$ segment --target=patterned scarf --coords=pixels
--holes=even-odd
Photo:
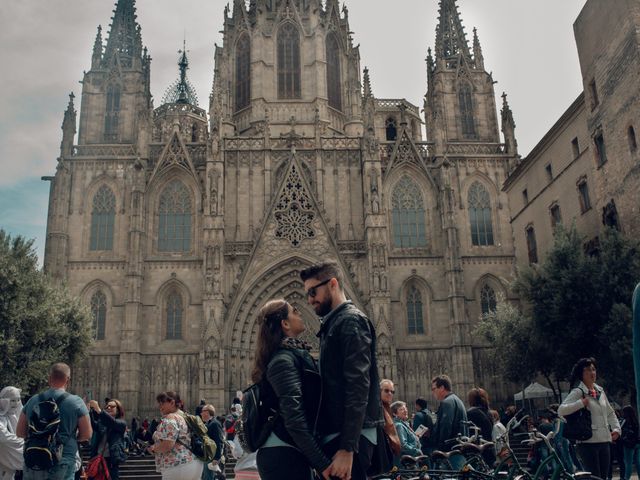
[[[294,349],[301,349],[309,351],[313,348],[307,343],[303,340],[299,338],[286,337],[282,340],[281,345],[283,348]]]

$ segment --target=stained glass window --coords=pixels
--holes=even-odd
[[[236,47],[236,112],[246,107],[250,104],[250,89],[251,85],[250,68],[250,54],[251,50],[249,34],[245,33],[240,38]]]
[[[342,111],[341,95],[340,54],[340,48],[336,37],[332,32],[327,36],[326,43],[327,75],[328,99],[329,106]]]
[[[298,30],[292,23],[285,23],[280,29],[278,35],[278,97],[281,99],[296,99],[301,98],[301,81],[300,42]]]
[[[494,244],[492,221],[492,213],[490,195],[484,186],[479,182],[474,182],[469,189],[468,194],[468,205],[472,242],[473,246],[486,246]]]
[[[475,128],[471,85],[464,84],[460,87],[458,95],[462,125],[462,133],[464,138],[473,138],[476,134]]]
[[[177,180],[173,180],[167,186],[160,195],[159,212],[158,239],[158,251],[165,252],[188,252],[191,248],[191,239],[192,231],[191,227],[192,217],[192,200],[188,189],[183,183]]]
[[[166,339],[169,340],[182,339],[182,322],[184,314],[182,296],[177,292],[173,292],[167,297],[166,308]]]
[[[425,213],[423,199],[422,195],[417,184],[407,176],[403,176],[394,188],[392,195],[392,217],[394,245],[399,248],[403,248],[422,247],[426,246],[425,221]]]
[[[92,325],[94,337],[97,340],[103,340],[105,337],[106,313],[106,295],[101,291],[96,291],[91,298],[91,310],[93,323]]]
[[[497,307],[497,303],[495,291],[486,283],[482,288],[480,293],[481,301],[481,310],[483,315],[485,315],[495,311]]]
[[[113,250],[114,223],[115,219],[115,196],[112,190],[104,184],[98,190],[93,199],[93,204],[91,218],[90,250],[94,251],[107,250]]]
[[[105,123],[105,132],[104,130],[105,141],[117,141],[118,135],[121,88],[119,84],[111,84],[107,87],[106,98]]]
[[[423,313],[423,306],[421,293],[415,286],[411,286],[407,295],[407,314],[408,334],[412,335],[415,334],[424,334]]]

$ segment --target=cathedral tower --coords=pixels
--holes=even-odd
[[[103,45],[102,30],[99,25],[94,45],[90,70],[85,73],[82,83],[82,107],[80,112],[79,145],[100,144],[137,144],[141,123],[148,119],[148,112],[151,106],[150,81],[150,57],[142,46],[141,29],[136,20],[135,0],[118,0],[112,17],[106,45]]]
[[[443,142],[488,142],[499,143],[499,138],[493,78],[485,71],[483,55],[477,32],[474,28],[473,49],[468,48],[467,36],[460,17],[455,0],[440,0],[439,13],[439,22],[436,29],[435,57],[430,50],[427,58],[428,84],[425,106],[425,113],[427,117],[427,137],[436,144],[436,154],[442,154]]]

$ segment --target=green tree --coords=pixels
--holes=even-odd
[[[0,358],[4,359],[0,367],[0,386],[14,385],[31,394],[42,388],[46,382],[48,367],[58,361],[73,364],[82,359],[91,344],[91,316],[88,308],[84,306],[63,287],[55,285],[37,266],[37,258],[32,241],[19,236],[13,238],[0,228]]]
[[[583,248],[583,239],[573,226],[569,229],[557,228],[554,238],[554,246],[540,265],[526,268],[520,272],[513,289],[527,305],[523,312],[514,311],[514,307],[498,308],[497,312],[481,321],[478,331],[486,337],[496,349],[496,359],[507,379],[520,383],[526,383],[537,375],[543,375],[555,393],[559,396],[559,382],[569,379],[571,367],[579,357],[594,356],[599,362],[599,371],[610,393],[629,394],[633,385],[631,342],[631,301],[633,290],[640,277],[640,250],[637,242],[627,239],[614,229],[606,229],[601,238],[598,255],[586,255]],[[523,357],[509,351],[516,344],[523,352]],[[519,344],[521,335],[526,335],[525,345]],[[525,369],[519,364],[525,361],[530,362]],[[507,313],[508,321],[503,318]]]

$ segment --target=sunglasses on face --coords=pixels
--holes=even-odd
[[[315,298],[317,294],[317,288],[318,288],[328,283],[332,280],[332,278],[326,279],[328,280],[323,281],[308,289],[306,293],[308,297]]]
[[[383,389],[383,392],[386,393],[395,394],[395,390],[387,389]]]
[[[105,409],[114,409],[118,407],[114,404],[107,404],[105,407]]]

